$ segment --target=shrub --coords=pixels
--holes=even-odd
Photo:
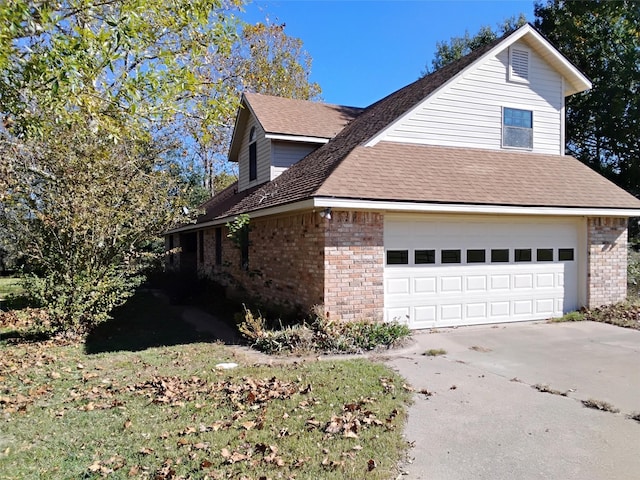
[[[311,318],[299,324],[284,326],[280,323],[279,328],[268,329],[269,322],[260,314],[256,315],[244,306],[244,312],[241,316],[239,324],[239,332],[257,349],[266,353],[301,352],[346,353],[354,353],[373,350],[380,347],[390,347],[410,336],[411,332],[406,325],[395,322],[388,323],[369,321],[339,322],[331,320],[325,315],[320,307],[316,307]]]
[[[585,313],[581,311],[574,311],[566,314],[561,317],[551,319],[552,322],[570,322],[581,321],[585,320]]]

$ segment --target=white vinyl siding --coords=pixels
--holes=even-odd
[[[271,178],[270,166],[271,152],[270,141],[264,137],[264,131],[252,117],[247,124],[243,136],[239,156],[239,172],[238,191],[245,190],[253,186],[269,181]],[[249,181],[249,144],[250,146],[249,135],[252,127],[256,128],[255,132],[257,149],[257,179]]]
[[[318,148],[319,144],[309,144],[293,142],[284,142],[272,141],[272,157],[270,179],[273,180],[288,168],[303,158],[310,153]]]
[[[529,51],[529,83],[508,81],[509,49],[505,49],[494,57],[485,59],[467,73],[435,93],[402,119],[389,127],[378,140],[416,143],[434,145],[495,149],[502,149],[502,107],[508,107],[534,111],[533,153],[564,154],[561,128],[564,102],[562,77],[535,52],[522,43],[521,47]],[[517,49],[521,41],[512,46]]]

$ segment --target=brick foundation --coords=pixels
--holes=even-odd
[[[627,218],[594,217],[588,219],[587,226],[588,256],[588,277],[587,281],[588,297],[588,306],[592,308],[621,301],[626,298],[627,286]]]

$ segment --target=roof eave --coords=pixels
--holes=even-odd
[[[355,199],[335,197],[313,197],[313,204],[314,208],[329,208],[359,210],[372,210],[389,212],[467,214],[510,215],[543,216],[571,216],[592,217],[596,216],[613,217],[635,217],[640,216],[640,208],[584,206],[553,206],[482,204],[456,203],[435,203],[411,201],[393,200]]]

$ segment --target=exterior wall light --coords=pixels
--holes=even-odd
[[[323,211],[320,212],[320,216],[328,220],[331,220],[332,216],[332,211],[330,207],[328,207],[323,210]]]

